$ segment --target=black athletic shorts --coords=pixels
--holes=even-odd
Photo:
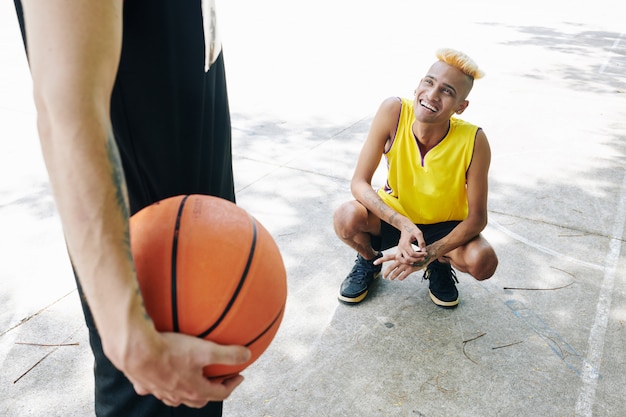
[[[124,0],[122,53],[111,101],[111,118],[114,135],[121,155],[131,206],[131,213],[164,198],[176,195],[197,193],[213,195],[235,202],[231,147],[231,127],[223,58],[221,54],[208,73],[204,71],[204,38],[200,0]],[[213,417],[222,415],[222,402],[212,402],[202,409],[193,409],[183,406],[174,408],[166,406],[154,397],[137,395],[127,378],[113,366],[103,353],[99,335],[77,278],[78,285],[95,361],[95,409],[98,417],[193,417],[198,416]],[[20,0],[14,0],[23,36],[24,22]],[[23,39],[27,50],[27,39]]]
[[[422,232],[425,241],[427,245],[437,241],[448,235],[461,221],[447,221],[445,222],[430,224],[415,224]],[[381,221],[381,235],[379,236],[371,235],[372,247],[376,250],[384,251],[385,250],[397,246],[400,238],[400,231],[386,222]]]

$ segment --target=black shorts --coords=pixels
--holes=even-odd
[[[428,245],[441,239],[449,234],[461,221],[447,221],[445,222],[430,224],[415,224],[422,231],[426,244]],[[372,247],[376,250],[384,251],[385,250],[397,246],[400,236],[400,231],[389,224],[381,220],[381,235],[379,236],[371,235]]]

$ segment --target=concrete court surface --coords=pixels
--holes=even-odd
[[[257,217],[274,235],[284,256],[289,282],[288,305],[282,327],[266,354],[244,373],[246,380],[225,403],[225,416],[258,417],[377,416],[626,416],[626,273],[625,254],[626,186],[626,38],[618,1],[566,1],[486,2],[349,1],[273,2],[235,1],[219,3],[232,110],[238,203]],[[484,233],[499,253],[500,267],[492,279],[481,283],[459,273],[461,304],[453,311],[439,309],[430,302],[420,272],[403,282],[380,281],[363,304],[351,307],[336,302],[338,287],[353,264],[354,254],[334,236],[331,221],[334,208],[350,197],[349,179],[373,114],[386,96],[409,96],[434,58],[434,50],[445,45],[467,51],[488,74],[476,83],[464,118],[482,126],[490,140],[493,155],[490,175],[489,224]],[[0,330],[0,416],[92,416],[92,361],[78,300],[37,141],[29,75],[10,0],[0,2]]]

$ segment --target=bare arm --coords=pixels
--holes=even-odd
[[[486,227],[488,218],[487,206],[488,190],[488,174],[491,158],[491,152],[487,138],[483,130],[478,130],[476,137],[473,158],[467,173],[468,217],[456,226],[447,236],[436,242],[428,246],[427,250],[432,253],[435,259],[443,256],[453,250],[467,243],[474,238]]]
[[[212,383],[202,377],[202,367],[210,363],[244,363],[249,352],[241,347],[223,347],[188,336],[158,333],[144,310],[129,245],[128,219],[129,213],[125,184],[117,148],[112,137],[109,114],[110,97],[120,56],[122,29],[122,1],[24,0],[24,7],[28,48],[41,146],[70,254],[101,336],[105,353],[117,368],[126,374],[140,394],[152,393],[172,405],[183,403],[193,406],[203,406],[207,401],[224,399],[241,382],[241,378],[222,384]]]

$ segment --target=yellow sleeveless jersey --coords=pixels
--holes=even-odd
[[[466,185],[466,174],[472,159],[476,134],[479,127],[456,118],[451,118],[449,130],[445,137],[433,148],[422,156],[416,138],[413,133],[414,112],[413,101],[403,98],[397,130],[391,146],[385,154],[388,170],[386,185],[378,190],[378,194],[387,205],[410,219],[416,224],[430,224],[453,220],[464,220],[468,214],[468,207]]]

